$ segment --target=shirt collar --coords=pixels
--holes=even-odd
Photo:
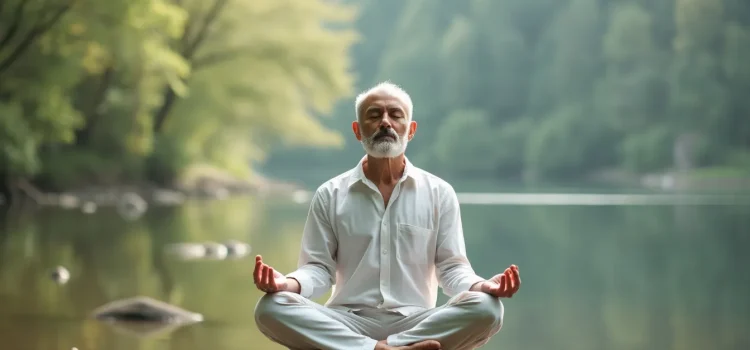
[[[349,179],[348,187],[350,187],[359,182],[363,182],[367,180],[363,170],[363,163],[368,158],[366,154],[358,163],[354,169]],[[405,166],[403,175],[399,182],[405,181],[407,178],[411,178],[415,182],[417,179],[415,172],[415,168],[406,156],[405,158]]]

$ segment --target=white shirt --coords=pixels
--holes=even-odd
[[[287,275],[300,283],[302,296],[313,299],[322,296],[333,286],[333,291],[325,306],[347,309],[370,307],[384,308],[406,315],[436,306],[438,284],[445,294],[449,297],[470,289],[473,284],[485,280],[474,272],[466,255],[459,204],[455,191],[447,182],[412,165],[407,158],[404,174],[395,187],[387,207],[375,184],[365,177],[362,167],[364,157],[356,167],[324,183],[315,191],[304,228],[298,269]]]

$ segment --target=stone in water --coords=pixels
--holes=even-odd
[[[129,298],[111,302],[100,307],[93,311],[94,317],[101,320],[108,321],[149,322],[186,324],[199,322],[203,321],[203,315],[188,311],[173,305],[144,296]]]

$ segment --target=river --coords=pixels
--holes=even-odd
[[[199,350],[280,349],[260,334],[253,322],[253,309],[261,294],[252,286],[253,254],[262,253],[266,261],[285,273],[295,268],[308,203],[284,199],[242,198],[188,203],[178,207],[152,207],[138,220],[125,220],[114,209],[101,208],[91,215],[75,209],[52,209],[5,213],[0,218],[0,337],[4,349],[25,350],[80,349]],[[465,196],[462,211],[468,254],[478,274],[488,277],[511,264],[519,265],[524,285],[515,297],[505,300],[505,327],[483,349],[523,350],[534,349],[616,350],[655,349],[750,349],[750,254],[750,204],[657,201],[653,202],[602,201],[558,200],[551,202],[528,196],[527,200],[477,201]],[[206,321],[153,335],[126,331],[90,318],[90,311],[109,301],[138,295],[149,296],[204,315]],[[252,255],[240,260],[183,261],[163,252],[167,244],[180,242],[224,241],[230,238],[250,243]],[[50,279],[49,271],[59,264],[71,272],[69,283],[59,286]],[[439,304],[448,298],[441,294]]]

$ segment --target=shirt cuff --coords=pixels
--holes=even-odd
[[[477,275],[472,275],[474,276],[467,276],[464,280],[459,283],[458,288],[458,292],[469,291],[472,286],[477,283],[480,282],[486,281],[487,280]]]
[[[300,285],[300,295],[305,298],[309,299],[313,292],[312,282],[310,278],[303,272],[298,270],[288,274],[284,277],[296,279]]]

